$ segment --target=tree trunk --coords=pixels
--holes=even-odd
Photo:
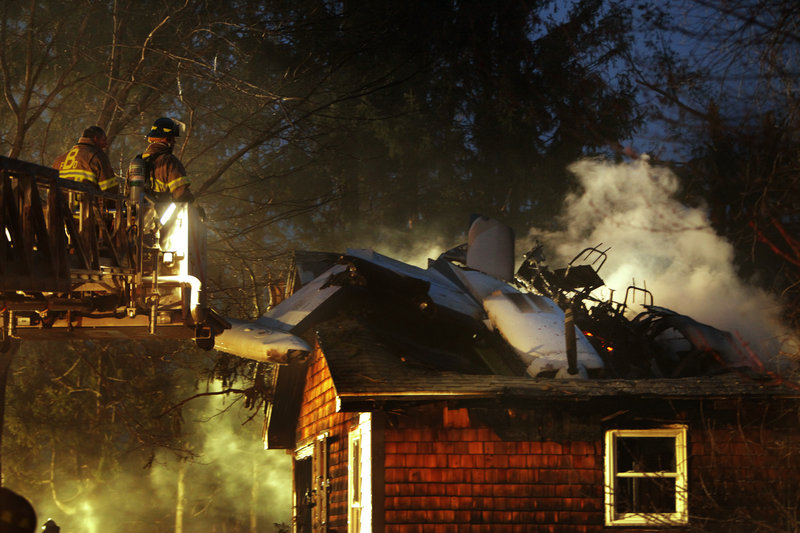
[[[258,485],[259,481],[258,468],[258,457],[254,454],[252,457],[252,469],[251,490],[250,513],[250,533],[257,533],[257,511],[259,502],[258,501]]]
[[[0,451],[2,448],[2,435],[4,424],[5,405],[6,389],[9,369],[14,356],[19,349],[20,343],[12,340],[7,346],[3,346],[4,350],[0,348]],[[2,483],[2,457],[0,454],[0,486]]]
[[[178,465],[177,488],[175,524],[175,533],[183,533],[183,525],[184,503],[185,476],[186,462],[180,459]]]

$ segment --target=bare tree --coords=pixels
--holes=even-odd
[[[687,201],[707,203],[716,230],[735,245],[741,272],[785,300],[785,317],[796,327],[800,322],[800,246],[795,237],[800,231],[795,213],[800,197],[800,103],[796,82],[800,73],[800,5],[787,0],[687,0],[652,5],[644,12],[656,31],[648,41],[654,54],[649,60],[639,58],[631,62],[639,83],[654,96],[652,110],[680,148],[673,157],[684,159],[677,169],[685,180]]]
[[[45,117],[72,91],[76,90],[88,75],[81,69],[82,61],[79,44],[89,36],[87,30],[90,17],[70,16],[66,10],[44,8],[38,1],[32,0],[25,6],[15,3],[3,3],[0,25],[0,65],[5,111],[0,117],[0,123],[4,124],[2,142],[7,148],[8,155],[15,158],[23,155],[31,144],[27,139],[31,130],[35,130],[45,138],[48,129]]]

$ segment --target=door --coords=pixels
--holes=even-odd
[[[330,480],[328,476],[328,439],[326,433],[318,436],[310,443],[298,449],[295,455],[294,479],[295,491],[294,497],[295,511],[294,523],[296,533],[325,533],[327,529],[328,507],[328,494],[330,486]]]

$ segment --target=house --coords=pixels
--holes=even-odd
[[[296,532],[423,532],[797,531],[800,526],[800,387],[762,370],[729,335],[652,305],[646,318],[635,322],[641,330],[653,330],[649,348],[635,342],[647,364],[636,364],[634,349],[614,361],[611,336],[585,344],[586,315],[575,304],[590,293],[582,289],[597,283],[589,271],[561,274],[562,295],[572,294],[573,302],[557,327],[549,320],[554,311],[535,298],[519,296],[487,278],[493,276],[442,257],[423,271],[368,251],[350,251],[342,257],[325,254],[300,256],[295,279],[300,288],[256,326],[294,338],[291,349],[273,350],[271,357],[281,359],[274,376],[275,400],[265,417],[265,445],[293,454],[293,525]],[[522,312],[547,315],[521,327],[508,325],[518,318],[490,310],[499,290]],[[657,345],[668,325],[685,334],[680,349],[667,353]],[[531,340],[518,337],[532,330],[541,342],[525,354],[519,350]],[[558,329],[563,347],[558,354],[546,347]],[[531,280],[542,290],[553,287],[552,278]],[[482,265],[497,276],[507,266]],[[616,339],[621,352],[630,339]]]
[[[318,330],[319,341],[307,360],[279,367],[275,403],[267,427],[267,445],[294,453],[294,531],[605,531],[620,526],[631,532],[681,526],[684,531],[796,531],[800,435],[798,428],[797,392],[731,375],[700,379],[601,382],[474,375],[435,371],[398,358],[365,325],[354,322],[328,322]]]

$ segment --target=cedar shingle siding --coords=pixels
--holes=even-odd
[[[330,480],[330,489],[328,493],[328,520],[329,528],[340,531],[347,531],[347,435],[358,419],[358,413],[335,413],[335,392],[329,370],[320,352],[316,350],[307,368],[303,398],[297,425],[296,442],[301,444],[313,439],[318,435],[327,432],[329,436],[328,441],[328,476]]]
[[[443,405],[436,405],[441,415],[435,423],[430,416],[399,416],[397,426],[385,431],[386,531],[476,531],[548,531],[569,526],[569,531],[589,531],[588,526],[602,524],[603,508],[603,470],[602,451],[599,443],[538,441],[505,442],[488,427],[472,427],[467,408],[452,410]]]
[[[783,400],[723,401],[696,399],[661,401],[653,397],[635,402],[596,398],[589,401],[561,400],[521,406],[512,402],[507,406],[439,401],[400,406],[373,413],[383,421],[378,439],[382,447],[383,499],[382,515],[386,532],[547,532],[651,531],[655,528],[611,527],[604,524],[604,434],[606,429],[655,427],[670,423],[687,424],[689,439],[689,526],[666,530],[738,532],[767,531],[792,531],[796,525],[800,487],[800,435],[797,405]],[[308,362],[296,438],[298,446],[327,431],[329,448],[328,531],[347,532],[347,435],[359,420],[356,412],[336,412],[336,391],[323,353],[318,347]]]

